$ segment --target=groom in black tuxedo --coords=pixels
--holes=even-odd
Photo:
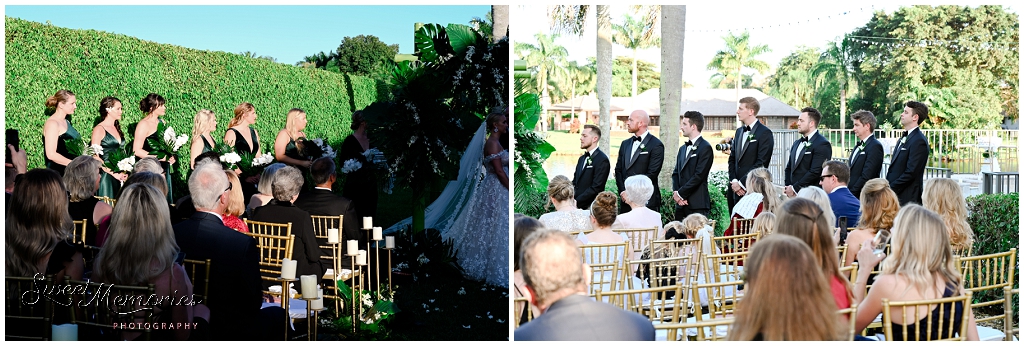
[[[900,121],[906,131],[893,150],[890,166],[886,177],[892,189],[897,195],[902,206],[912,202],[922,204],[923,177],[929,154],[929,146],[926,138],[918,127],[928,117],[928,107],[921,102],[909,101],[900,117]]]
[[[330,187],[336,182],[336,166],[331,158],[321,158],[314,161],[309,169],[316,188],[300,193],[294,203],[296,207],[307,212],[311,215],[324,216],[343,216],[342,224],[340,228],[340,242],[344,244],[348,240],[358,240],[360,244],[366,241],[364,233],[360,231],[359,219],[351,200],[333,193]],[[328,259],[321,258],[321,262],[325,268],[332,268],[337,272],[338,268],[333,268],[333,263]],[[352,257],[342,256],[342,268],[348,268]],[[321,256],[332,256],[331,250],[321,247]],[[326,246],[328,240],[324,238],[317,238],[318,246]]]
[[[852,114],[853,124],[853,131],[859,140],[854,148],[848,161],[850,167],[849,190],[858,200],[862,189],[868,179],[879,178],[884,154],[884,150],[881,143],[873,136],[873,132],[876,127],[877,121],[874,115],[870,111],[860,110]]]
[[[832,148],[830,142],[815,130],[821,119],[821,112],[811,107],[805,107],[801,111],[797,124],[798,132],[803,136],[795,141],[791,148],[789,159],[786,164],[785,177],[786,186],[785,191],[786,195],[793,198],[800,189],[809,186],[820,187],[821,173],[823,169],[822,165],[831,158]]]
[[[581,132],[581,148],[587,151],[579,158],[573,178],[574,194],[578,209],[588,209],[598,193],[603,192],[610,172],[610,159],[598,147],[598,143],[601,136],[601,130],[596,126],[588,123]]]
[[[730,211],[739,200],[747,192],[742,185],[746,183],[747,175],[752,169],[760,167],[768,168],[772,157],[774,141],[772,131],[758,121],[757,116],[759,109],[759,102],[754,97],[743,97],[739,102],[737,113],[738,120],[744,125],[737,129],[733,138],[731,151],[728,159],[730,186],[731,191],[727,194]]]
[[[652,180],[654,191],[646,206],[653,211],[659,211],[661,204],[661,197],[658,182],[658,176],[661,170],[664,157],[664,144],[647,130],[651,118],[644,110],[635,110],[629,116],[627,122],[627,130],[634,136],[625,140],[621,143],[615,169],[615,178],[619,193],[625,191],[625,179],[634,175],[645,175]],[[632,208],[623,201],[620,205],[620,214],[629,212]]]
[[[707,182],[713,161],[713,154],[711,146],[701,135],[704,123],[703,115],[696,111],[687,111],[681,121],[681,130],[688,139],[679,150],[676,162],[676,168],[672,173],[673,189],[673,199],[676,203],[675,214],[675,220],[681,221],[690,214],[697,213],[708,216],[711,206]]]

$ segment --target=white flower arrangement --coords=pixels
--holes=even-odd
[[[417,261],[421,264],[425,264],[429,262],[430,260],[425,256],[426,255],[422,253],[418,256]]]
[[[168,126],[165,130],[162,137],[165,143],[167,143],[169,147],[171,147],[173,151],[177,152],[182,146],[188,142],[188,136],[183,134],[181,135],[177,135],[173,127]]]
[[[122,171],[125,172],[129,172],[133,171],[136,161],[135,156],[133,156],[123,159],[117,163],[117,167]]]
[[[362,165],[358,160],[354,159],[350,159],[344,162],[341,172],[347,174],[353,172],[362,168]]]
[[[379,149],[375,148],[370,148],[362,153],[362,154],[366,159],[369,162],[373,162],[378,155],[383,155],[383,154]]]
[[[231,152],[220,156],[219,160],[222,162],[228,163],[229,165],[233,165],[241,161],[241,158],[237,153]]]
[[[274,157],[268,152],[254,158],[253,161],[252,165],[255,166],[261,166],[269,164],[273,161]]]
[[[100,145],[96,144],[91,144],[87,149],[85,154],[88,155],[95,155],[102,156],[104,153],[103,149]]]
[[[174,151],[178,151],[182,146],[188,142],[188,136],[186,135],[180,135],[174,140],[173,149]]]

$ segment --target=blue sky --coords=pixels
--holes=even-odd
[[[258,55],[275,57],[279,63],[293,64],[306,56],[322,51],[334,51],[345,36],[374,35],[387,44],[398,44],[400,53],[413,53],[414,23],[467,24],[474,17],[484,18],[490,10],[490,5],[455,6],[268,6],[251,5],[247,6],[5,6],[6,16],[44,23],[49,20],[55,26],[77,29],[91,29],[128,35],[145,40],[203,50],[234,52],[252,51]]]

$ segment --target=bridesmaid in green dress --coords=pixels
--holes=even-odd
[[[311,189],[313,186],[311,179],[307,178],[312,162],[309,158],[303,157],[296,146],[296,140],[305,139],[304,130],[308,123],[306,114],[301,108],[293,108],[287,114],[285,128],[279,131],[274,144],[274,155],[276,160],[297,168],[303,173],[304,180],[303,191]]]
[[[103,152],[102,156],[93,156],[105,161],[112,152],[120,149],[124,137],[119,122],[122,116],[122,102],[118,99],[109,95],[101,100],[99,110],[101,120],[97,126],[95,126],[92,132],[91,145],[101,145]],[[111,198],[117,198],[122,182],[127,178],[126,174],[113,172],[108,168],[101,165],[101,169],[105,172],[101,177],[99,189],[96,195]]]
[[[215,130],[217,126],[217,120],[214,112],[207,109],[202,109],[194,116],[194,120],[192,136],[190,148],[190,167],[194,169],[196,157],[203,153],[213,150],[215,145],[215,141],[210,133]]]
[[[43,129],[43,136],[45,167],[57,171],[62,177],[66,166],[74,158],[69,152],[65,142],[67,139],[80,140],[81,136],[77,130],[71,125],[70,116],[77,107],[75,94],[67,90],[60,90],[46,100],[46,112],[51,114],[44,124]]]
[[[160,140],[162,134],[155,133],[159,123],[164,122],[159,117],[164,115],[166,111],[165,100],[162,96],[154,93],[149,93],[145,98],[140,101],[140,110],[144,113],[144,117],[137,123],[134,136],[133,149],[135,155],[139,158],[143,158],[156,155],[150,155],[148,151],[152,150],[147,141],[148,137]],[[163,169],[167,184],[167,197],[168,203],[173,203],[173,189],[171,165],[175,164],[176,160],[175,155],[159,160]]]

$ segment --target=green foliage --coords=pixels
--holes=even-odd
[[[627,97],[631,96],[632,73],[632,64],[633,58],[621,56],[615,58],[612,70],[613,80],[612,92],[614,97]],[[651,89],[660,87],[660,69],[652,63],[641,60],[637,60],[638,77],[637,86],[637,95]],[[586,66],[589,71],[596,71],[596,58],[590,57]],[[592,91],[595,86],[591,84],[587,84],[591,88],[586,91]],[[586,93],[582,91],[577,91],[577,95]]]
[[[127,146],[127,142],[123,142],[117,149],[104,153],[105,158],[103,164],[107,168],[114,172],[127,172],[118,167],[118,163],[125,159],[135,157],[132,150],[133,149]]]
[[[710,220],[717,220],[715,230],[715,236],[722,236],[728,224],[729,218],[727,200],[720,190],[712,185],[708,185],[711,201]],[[661,193],[662,205],[659,211],[662,217],[662,223],[665,224],[674,220],[675,216],[675,208],[676,204],[672,197],[672,190],[661,189]]]
[[[566,94],[560,90],[567,86],[559,82],[564,64],[568,55],[566,48],[553,43],[560,35],[554,34],[549,36],[542,33],[534,34],[536,45],[529,43],[517,42],[514,48],[517,56],[528,63],[531,74],[526,92],[538,93],[545,105],[549,105],[553,94]]]
[[[817,48],[800,46],[797,49],[781,60],[774,74],[768,77],[765,89],[765,93],[789,105],[811,105],[814,92],[814,85],[810,78],[810,70],[818,61],[820,52]]]
[[[381,76],[387,73],[386,65],[393,63],[395,55],[399,52],[398,44],[388,45],[373,35],[359,35],[354,37],[346,36],[336,50],[334,58],[341,73],[350,73],[367,76]]]
[[[967,220],[975,236],[973,251],[975,255],[991,254],[1009,251],[1010,249],[1017,248],[1017,254],[1020,255],[1019,238],[1020,233],[1019,192],[1009,194],[985,194],[969,197],[967,203],[969,215]],[[976,293],[974,297],[975,301],[990,300],[1002,297],[1002,292],[985,291]],[[1019,295],[1014,297],[1012,309],[1015,315],[1013,321],[1019,321]],[[997,314],[1002,312],[1002,305],[996,305],[990,313]],[[1019,288],[1019,280],[1014,280],[1014,288]],[[1017,271],[1019,272],[1019,258]]]
[[[160,94],[168,101],[164,121],[183,134],[191,132],[193,116],[201,109],[215,110],[220,128],[214,132],[216,138],[224,133],[236,106],[243,102],[254,103],[259,116],[255,129],[260,133],[260,149],[271,148],[276,134],[284,126],[286,112],[293,107],[303,108],[310,116],[305,132],[310,136],[328,138],[336,147],[348,133],[351,111],[364,107],[378,98],[377,82],[364,77],[334,74],[319,70],[295,67],[223,52],[202,51],[146,41],[127,36],[90,30],[74,30],[5,17],[6,71],[6,95],[5,102],[7,127],[20,129],[22,138],[35,139],[42,137],[44,101],[61,88],[76,92],[79,108],[71,123],[87,138],[94,122],[98,101],[108,95],[118,97],[125,105],[122,126],[129,129],[144,116],[134,104],[151,92]],[[184,145],[174,171],[174,192],[180,193],[188,190],[185,181],[188,171],[189,145]],[[26,140],[21,143],[29,155],[29,167],[41,167],[43,162],[42,141]],[[125,131],[126,140],[133,140],[133,132]]]
[[[418,29],[415,35],[414,42],[416,47],[417,55],[421,60],[433,62],[438,60],[439,58],[448,56],[450,54],[455,55],[451,45],[446,31],[444,27],[438,24],[429,23]]]
[[[513,157],[513,173],[516,199],[515,210],[526,210],[531,208],[524,199],[521,203],[518,196],[526,196],[532,191],[540,192],[547,187],[548,179],[543,167],[543,163],[556,149],[537,133],[533,131],[539,118],[540,106],[537,94],[523,94],[515,97],[514,120],[515,149]]]
[[[760,60],[755,60],[757,56],[772,51],[767,45],[752,45],[750,41],[750,36],[749,32],[745,31],[738,35],[730,33],[722,37],[725,42],[726,48],[717,52],[707,66],[708,70],[717,71],[722,77],[722,83],[728,82],[735,86],[736,80],[743,81],[745,78],[742,73],[743,68],[747,68],[755,70],[760,73],[765,73],[769,68],[767,63]]]

